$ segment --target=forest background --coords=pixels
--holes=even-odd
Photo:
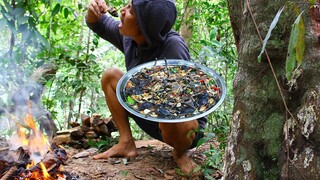
[[[100,85],[100,79],[103,72],[108,67],[117,66],[125,72],[124,55],[114,47],[94,34],[86,27],[85,16],[89,0],[42,0],[38,1],[12,0],[5,0],[0,2],[0,35],[0,68],[0,107],[3,112],[10,111],[14,105],[14,97],[28,95],[30,88],[40,89],[39,103],[50,115],[58,130],[64,130],[70,128],[71,123],[80,122],[81,113],[91,116],[96,113],[100,114],[104,117],[110,116]],[[225,81],[227,88],[227,96],[223,104],[216,111],[209,115],[209,122],[206,131],[210,138],[215,136],[220,143],[220,149],[213,152],[211,166],[222,166],[222,158],[229,130],[229,121],[231,117],[233,106],[233,99],[232,82],[237,69],[237,54],[229,18],[228,9],[226,1],[212,0],[190,0],[186,1],[177,0],[178,17],[174,27],[185,39],[190,49],[192,61],[208,66],[220,74]],[[15,131],[16,123],[7,116],[0,115],[0,137],[10,137]],[[138,128],[135,123],[131,123],[133,134],[136,139],[148,139],[147,135]],[[106,3],[111,6],[119,9],[128,3],[124,0],[115,0]],[[36,98],[37,94],[32,94]]]
[[[178,17],[174,29],[180,33],[188,43],[193,61],[203,64],[219,73],[225,81],[227,88],[227,97],[219,109],[209,115],[209,119],[205,140],[213,139],[220,145],[217,149],[212,147],[205,153],[208,158],[203,172],[207,171],[206,167],[222,169],[225,161],[224,175],[226,179],[247,178],[260,179],[266,178],[273,179],[319,179],[319,142],[320,128],[318,121],[320,114],[319,54],[320,34],[320,0],[307,0],[275,1],[271,3],[266,0],[251,1],[247,0],[212,0],[208,1],[192,0],[185,1],[177,0]],[[0,1],[0,69],[0,137],[10,137],[15,131],[17,117],[26,109],[26,103],[20,103],[26,97],[32,99],[40,110],[37,119],[40,126],[48,127],[48,122],[53,122],[57,130],[69,129],[71,123],[79,123],[81,114],[93,115],[97,113],[105,117],[110,116],[100,86],[101,73],[108,67],[116,66],[125,71],[123,55],[111,45],[97,37],[87,28],[84,19],[89,1],[42,0],[38,1],[12,0]],[[133,122],[132,126],[133,134],[136,139],[149,139]],[[106,3],[119,9],[128,2],[120,0]],[[7,116],[13,112],[15,116]]]
[[[106,117],[110,115],[105,103],[104,97],[100,87],[100,78],[104,70],[109,67],[116,66],[125,71],[123,54],[110,44],[99,38],[88,29],[84,19],[89,1],[76,1],[50,0],[34,1],[12,0],[0,3],[1,12],[0,19],[1,42],[0,49],[1,64],[0,81],[0,105],[4,108],[12,106],[12,96],[21,89],[31,84],[44,86],[41,100],[43,107],[50,112],[59,130],[69,128],[70,122],[78,122],[81,113],[90,115],[98,113]],[[226,1],[201,1],[192,0],[188,1],[177,1],[178,16],[174,29],[182,34],[189,46],[193,61],[203,64],[213,69],[221,75],[225,81],[228,89],[227,98],[222,106],[209,117],[210,123],[208,131],[228,125],[233,103],[232,82],[236,69],[236,54]],[[11,127],[11,121],[1,121],[2,135],[11,135],[11,130],[3,127],[7,126]],[[36,78],[36,83],[34,77],[37,70],[46,68],[52,70],[43,77]],[[128,2],[118,0],[106,3],[119,9]],[[142,138],[140,132],[134,134],[138,139]]]

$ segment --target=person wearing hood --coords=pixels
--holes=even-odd
[[[188,48],[182,37],[171,28],[176,20],[177,12],[174,0],[130,0],[127,6],[123,7],[120,11],[120,22],[105,14],[108,10],[104,0],[91,0],[86,17],[87,24],[90,29],[104,39],[108,41],[124,53],[126,69],[129,70],[134,67],[141,64],[158,59],[179,59],[190,60],[190,56]],[[115,156],[132,157],[139,155],[131,132],[128,118],[131,117],[138,125],[141,129],[154,138],[164,142],[173,147],[173,158],[177,165],[184,174],[190,174],[197,165],[187,156],[188,149],[194,148],[199,140],[203,135],[198,129],[204,129],[206,125],[207,119],[203,118],[191,121],[178,123],[161,123],[144,120],[128,113],[120,104],[116,96],[116,87],[118,82],[124,73],[117,68],[111,67],[104,72],[101,81],[102,89],[105,95],[107,104],[118,129],[120,136],[118,144],[114,146],[102,153],[95,155],[93,159],[103,159]]]

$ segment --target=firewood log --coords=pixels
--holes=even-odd
[[[93,131],[89,131],[85,133],[85,137],[88,139],[93,139],[98,137],[97,133],[96,133]]]
[[[12,176],[16,173],[17,169],[17,167],[16,166],[12,166],[1,178],[0,180],[7,180],[11,179]]]
[[[101,115],[99,114],[94,114],[92,118],[91,119],[91,126],[97,126],[103,123],[103,121],[101,119]]]
[[[84,132],[87,132],[93,129],[89,128],[91,127],[85,126],[81,126],[81,130]]]
[[[103,124],[99,125],[99,130],[100,130],[99,134],[105,136],[111,137],[111,132],[108,128],[106,124]]]
[[[80,129],[76,130],[78,131],[72,131],[70,134],[71,139],[76,140],[81,140],[84,136],[84,132]]]
[[[118,130],[117,129],[116,124],[115,124],[112,116],[111,116],[107,118],[102,119],[104,120],[103,121],[107,126],[110,132],[114,132]]]
[[[82,126],[90,127],[91,125],[89,124],[91,124],[90,120],[90,116],[89,116],[85,114],[81,114],[81,118]]]
[[[60,145],[64,144],[68,144],[72,141],[71,140],[70,134],[60,134],[62,135],[58,135],[52,139],[52,142]]]
[[[71,122],[69,123],[72,128],[80,126],[80,123],[76,122]]]
[[[77,131],[82,128],[79,126],[77,127],[75,127],[70,129],[58,131],[55,133],[58,135],[69,134],[74,131]]]

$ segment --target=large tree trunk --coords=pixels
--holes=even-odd
[[[296,86],[290,87],[285,76],[285,63],[291,28],[293,23],[297,16],[292,7],[286,6],[275,29],[274,30],[266,48],[271,60],[269,63],[264,53],[262,61],[258,62],[257,58],[262,48],[261,42],[254,24],[253,18],[256,22],[263,39],[264,38],[273,19],[280,8],[285,5],[285,1],[254,0],[228,0],[230,15],[238,50],[238,71],[234,81],[235,100],[230,134],[226,151],[224,175],[225,179],[320,179],[320,173],[320,128],[319,124],[320,116],[320,53],[317,29],[318,24],[315,20],[320,20],[319,9],[313,8],[313,12],[318,12],[311,17],[310,4],[305,1],[291,0],[298,6],[300,11],[304,10],[303,18],[306,30],[305,56],[302,64],[299,69],[301,73],[296,80]],[[282,92],[278,89],[276,81],[271,69],[270,64],[272,64]],[[280,95],[283,94],[288,111]]]

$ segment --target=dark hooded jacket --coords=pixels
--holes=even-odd
[[[190,59],[189,50],[182,37],[178,33],[171,29],[176,19],[177,13],[174,0],[133,0],[132,4],[135,11],[139,27],[145,38],[147,43],[142,46],[138,46],[130,37],[120,35],[118,27],[120,21],[117,21],[107,15],[102,16],[99,22],[94,24],[88,24],[88,27],[104,39],[110,42],[125,54],[126,68],[128,70],[140,64],[157,59],[183,59],[188,60]]]
[[[126,36],[122,36],[119,32],[118,26],[120,22],[107,15],[103,15],[98,22],[93,24],[87,23],[88,27],[91,29],[101,37],[111,43],[124,53],[125,57],[126,67],[127,71],[138,65],[151,61],[163,59],[180,59],[189,60],[190,58],[189,50],[184,40],[176,31],[172,30],[172,27],[175,22],[177,15],[177,11],[173,0],[132,0],[132,4],[137,18],[138,25],[146,40],[145,44],[139,46],[133,41],[131,37]],[[202,118],[198,121],[201,127],[205,127],[206,122],[206,118]]]

